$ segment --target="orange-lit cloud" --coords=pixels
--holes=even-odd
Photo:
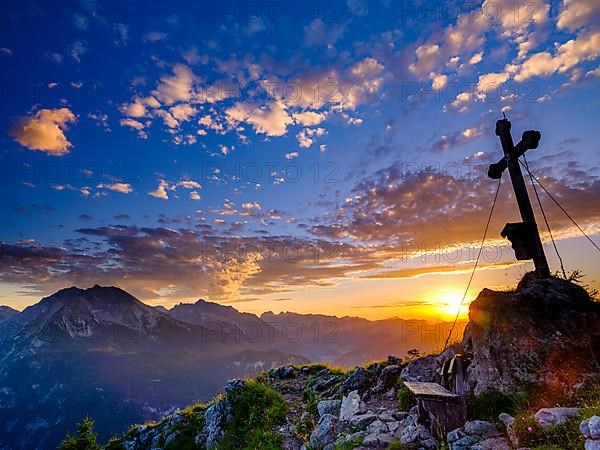
[[[34,116],[20,117],[16,125],[10,130],[10,134],[21,145],[31,150],[41,151],[54,156],[62,156],[68,153],[72,145],[64,134],[68,124],[76,121],[76,115],[67,108],[60,108],[58,109],[41,109]]]

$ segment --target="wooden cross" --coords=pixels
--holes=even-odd
[[[519,163],[519,158],[528,150],[537,148],[541,137],[541,132],[532,130],[526,131],[522,134],[522,139],[515,147],[511,134],[511,122],[505,118],[497,121],[495,133],[500,139],[503,150],[505,156],[497,163],[489,165],[488,176],[493,179],[500,179],[506,167],[508,168],[515,195],[522,220],[522,223],[507,223],[501,233],[502,237],[508,238],[515,252],[517,260],[533,259],[537,278],[548,278],[550,274],[549,268],[541,241],[534,214],[527,191]]]

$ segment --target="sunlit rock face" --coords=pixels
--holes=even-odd
[[[530,272],[521,281],[514,292],[500,292],[484,289],[470,306],[469,315],[470,321],[465,331],[463,345],[466,352],[473,356],[467,371],[467,381],[471,390],[476,394],[496,390],[508,394],[521,390],[532,390],[540,395],[547,395],[551,392],[565,392],[575,388],[585,381],[598,377],[597,359],[600,354],[600,303],[593,300],[585,289],[573,283],[553,277],[546,280],[539,280]]]

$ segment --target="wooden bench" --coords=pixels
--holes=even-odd
[[[430,422],[432,435],[445,440],[446,434],[451,431],[464,425],[466,418],[466,402],[464,396],[453,393],[449,391],[439,384],[430,382],[409,382],[407,381],[403,383],[416,398],[421,421]]]

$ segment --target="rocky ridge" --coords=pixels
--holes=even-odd
[[[233,402],[237,394],[257,382],[274,392],[286,406],[286,414],[269,424],[277,445],[258,448],[281,448],[288,450],[380,449],[389,447],[407,449],[499,450],[515,448],[540,448],[544,445],[560,442],[556,448],[598,449],[600,444],[600,378],[595,356],[600,348],[600,305],[592,300],[584,289],[569,282],[553,278],[542,282],[527,274],[514,292],[484,290],[470,306],[469,322],[463,339],[442,353],[404,361],[395,357],[348,371],[322,365],[284,366],[262,374],[254,381],[233,380],[227,384],[222,395],[207,406],[176,413],[155,424],[136,427],[123,438],[114,441],[106,448],[113,450],[172,449],[172,442],[190,442],[193,448],[229,448],[220,446],[242,414],[252,415],[253,411],[237,411]],[[462,354],[466,360],[465,380],[468,391],[469,419],[460,427],[442,436],[432,434],[430,424],[423,420],[402,381],[442,382],[441,369],[455,354]],[[516,405],[516,393],[527,392],[526,402]],[[481,412],[481,399],[488,399],[488,413]],[[571,394],[586,391],[593,392],[585,397]],[[239,448],[252,448],[239,441]]]

